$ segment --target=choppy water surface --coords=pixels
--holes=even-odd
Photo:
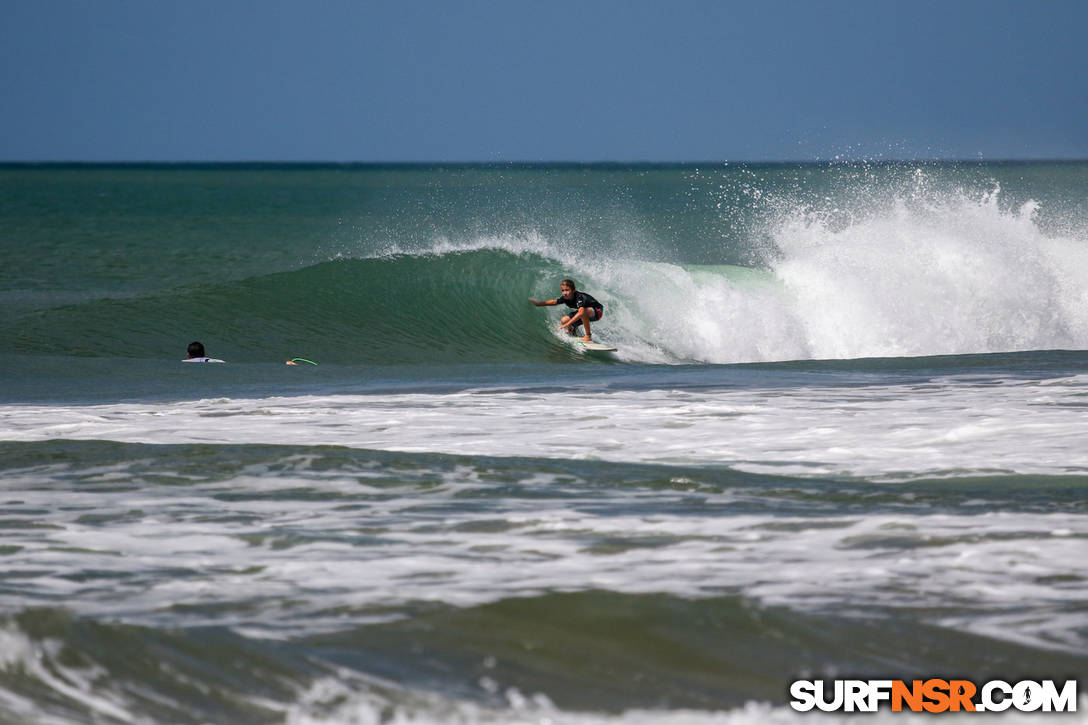
[[[1088,167],[1084,163],[665,167],[6,167],[0,170],[0,329],[6,342],[0,366],[0,722],[792,722],[813,717],[788,709],[788,682],[817,676],[1083,679],[1086,669],[1088,430]],[[555,296],[560,278],[572,277],[606,305],[594,335],[620,348],[614,356],[585,356],[554,330],[559,312],[525,302]],[[200,339],[227,365],[180,364],[189,340]],[[320,365],[283,366],[299,355]],[[885,711],[876,720],[916,721]]]

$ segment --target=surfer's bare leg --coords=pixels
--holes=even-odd
[[[576,334],[576,329],[572,322],[572,316],[568,315],[564,315],[558,328],[566,331],[568,335],[573,336]]]
[[[572,336],[576,334],[575,329],[579,321],[585,325],[585,335],[579,339],[584,342],[592,341],[590,321],[590,308],[581,308],[572,316],[563,316],[560,328],[566,328]]]

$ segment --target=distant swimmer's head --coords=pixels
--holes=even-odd
[[[563,279],[561,282],[561,292],[564,297],[568,298],[576,292],[576,287],[574,281],[570,279]]]
[[[194,341],[189,344],[187,350],[188,358],[206,357],[205,349],[202,343],[198,341]]]

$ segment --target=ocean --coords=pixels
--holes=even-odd
[[[1088,162],[985,162],[768,164],[222,165],[0,165],[0,723],[751,723],[856,722],[860,715],[799,713],[790,706],[792,681],[850,679],[1078,680],[1078,714],[1035,713],[1042,722],[1085,722],[1088,660]],[[605,305],[592,335],[619,351],[586,354],[556,329],[562,309],[527,303],[555,297],[568,276]],[[224,364],[181,363],[193,339]],[[930,722],[886,706],[863,721]],[[1020,722],[1032,716],[1011,708],[986,722]]]

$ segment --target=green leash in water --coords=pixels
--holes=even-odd
[[[297,365],[300,363],[306,363],[312,365],[316,365],[319,363],[303,358],[297,357],[287,361],[286,362],[287,365]]]

